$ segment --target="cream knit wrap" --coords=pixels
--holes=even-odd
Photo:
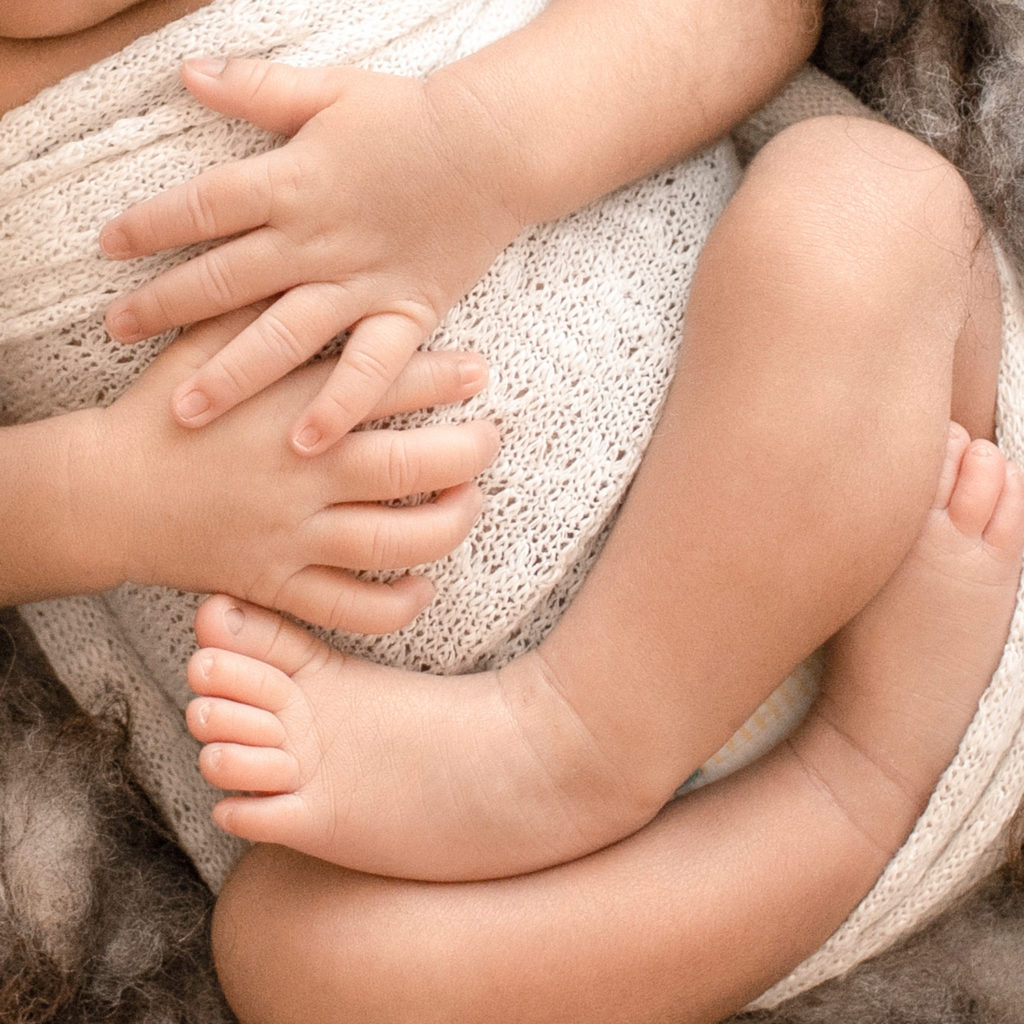
[[[451,556],[428,570],[440,590],[436,604],[407,629],[386,638],[338,637],[348,649],[386,662],[447,673],[498,663],[536,644],[555,621],[589,568],[650,437],[675,361],[685,300],[700,246],[739,178],[735,154],[725,143],[682,166],[627,189],[558,223],[530,230],[505,252],[480,285],[452,312],[430,343],[434,347],[471,345],[486,354],[493,368],[489,393],[444,417],[492,417],[503,430],[503,454],[483,479],[485,512],[469,539]],[[539,0],[215,0],[210,5],[60,84],[0,120],[0,408],[7,423],[114,399],[170,336],[124,351],[106,340],[101,313],[110,300],[187,253],[117,264],[102,259],[95,240],[100,225],[130,202],[147,197],[210,166],[274,144],[262,132],[202,110],[179,87],[175,69],[185,56],[201,53],[271,57],[301,65],[353,64],[420,76],[526,23],[544,4]],[[164,590],[127,586],[107,595],[50,602],[22,609],[61,678],[86,708],[102,706],[111,692],[129,704],[141,778],[213,889],[219,886],[240,848],[209,824],[210,793],[195,771],[196,748],[183,727],[183,665],[194,645],[189,627],[196,599]],[[1017,616],[1006,657],[962,748],[910,839],[875,889],[827,945],[770,994],[772,1002],[835,974],[905,934],[995,863],[1001,828],[1024,790],[1020,654],[1022,623]],[[1010,454],[1024,461],[1024,423],[1006,414],[1000,428]],[[1017,347],[1006,355],[1004,397],[1024,370]],[[798,695],[805,691],[799,676],[786,685]]]
[[[435,347],[473,347],[486,355],[493,371],[486,395],[430,418],[489,418],[503,434],[500,457],[481,479],[486,507],[471,536],[449,557],[427,568],[439,597],[410,627],[385,637],[340,636],[346,649],[392,664],[449,673],[503,661],[540,641],[583,578],[647,445],[674,366],[687,293],[701,244],[740,176],[732,148],[723,143],[681,167],[621,192],[558,223],[530,229],[503,253],[481,284],[452,312],[430,342]],[[205,168],[275,144],[264,132],[200,108],[177,82],[180,61],[196,53],[264,56],[305,65],[361,64],[378,70],[422,75],[505,34],[536,16],[542,0],[218,0],[40,95],[0,121],[0,220],[4,258],[0,267],[0,400],[8,422],[111,401],[170,337],[125,350],[106,338],[101,315],[110,300],[187,254],[116,263],[101,256],[96,235],[103,222],[133,201],[157,193]],[[94,708],[110,690],[127,696],[143,783],[169,818],[181,842],[215,889],[239,853],[239,845],[214,828],[208,814],[215,795],[196,773],[196,746],[183,728],[184,664],[196,645],[190,628],[197,599],[164,590],[127,585],[106,595],[50,602],[23,610],[56,670],[81,704]]]

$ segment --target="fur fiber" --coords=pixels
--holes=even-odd
[[[162,827],[155,811],[132,780],[124,725],[115,714],[93,719],[80,712],[54,682],[20,622],[9,611],[0,617],[0,1008],[2,1024],[227,1024],[232,1019],[219,993],[212,969],[208,939],[211,896]]]

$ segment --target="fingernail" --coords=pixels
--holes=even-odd
[[[219,77],[223,72],[228,62],[225,58],[202,56],[187,59],[184,63],[189,70],[197,74],[213,78]]]
[[[319,429],[310,424],[304,427],[295,435],[293,440],[295,447],[305,452],[311,451],[319,444],[322,439],[322,434]]]
[[[191,389],[176,399],[174,406],[178,418],[183,421],[192,421],[208,412],[210,408],[210,400],[203,392],[197,389]]]
[[[458,367],[460,382],[464,388],[472,390],[478,389],[486,382],[487,376],[486,365],[475,359],[466,358],[459,361]]]
[[[130,310],[123,310],[108,319],[108,331],[115,340],[124,341],[134,340],[142,335],[138,317]]]
[[[232,634],[237,635],[241,632],[245,621],[245,615],[242,609],[237,606],[231,606],[224,612],[224,621],[227,628]]]
[[[108,256],[114,258],[124,258],[130,256],[131,252],[127,236],[121,229],[107,224],[100,232],[99,243],[102,251]]]

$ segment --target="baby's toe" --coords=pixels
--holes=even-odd
[[[984,539],[991,549],[1001,553],[1009,560],[1019,563],[1024,542],[1024,475],[1015,464],[1007,462],[1003,487],[984,534]]]
[[[186,711],[186,719],[190,732],[200,743],[225,742],[257,747],[281,747],[286,739],[285,729],[277,717],[264,709],[235,701],[211,697],[201,697],[192,701]]]
[[[203,649],[193,655],[187,667],[187,679],[192,690],[199,696],[219,698],[276,713],[288,706],[294,696],[295,684],[289,676],[268,664],[235,652],[215,649]]]
[[[276,844],[302,850],[311,829],[307,805],[298,795],[284,794],[264,797],[230,796],[220,801],[214,808],[213,815],[216,824],[226,832],[254,842]]]
[[[294,791],[300,783],[298,764],[294,756],[279,748],[253,747],[231,743],[217,742],[206,746],[200,751],[199,762],[201,773],[210,784],[222,789],[256,793],[284,793]]]
[[[947,509],[955,487],[964,454],[970,442],[970,438],[966,429],[956,422],[950,422],[947,444],[934,503],[936,509]]]
[[[304,667],[317,654],[320,642],[301,627],[264,608],[221,595],[217,595],[206,600],[197,611],[194,626],[200,645],[235,652],[269,664],[290,675]]]
[[[984,440],[974,440],[967,448],[960,463],[959,471],[948,505],[948,515],[953,525],[965,536],[982,539],[999,502],[1006,475],[1006,462],[994,444]]]

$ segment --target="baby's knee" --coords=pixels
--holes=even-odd
[[[447,958],[437,956],[443,923],[437,916],[438,906],[430,900],[433,887],[353,873],[280,847],[261,846],[248,853],[222,890],[214,916],[212,940],[216,970],[224,992],[241,1024],[348,1024],[400,1024],[407,1021],[468,1019],[457,1010],[447,1011],[448,1002],[457,998],[455,979],[442,969]]]
[[[984,232],[984,223],[965,180],[953,165],[925,143],[891,125],[865,118],[830,116],[800,122],[779,133],[752,161],[737,197],[746,215],[769,238],[800,253],[839,253],[873,260],[885,274],[905,263],[921,267],[923,273],[967,274]]]
[[[224,993],[241,1024],[282,1024],[302,1020],[332,1020],[330,1016],[318,1016],[314,1002],[320,993],[308,976],[313,958],[310,947],[296,938],[300,933],[298,916],[304,912],[303,902],[289,899],[291,874],[286,867],[292,856],[288,851],[271,847],[257,847],[244,858],[223,888],[215,909],[212,931],[212,944],[215,967]],[[316,929],[311,921],[308,930],[311,934]]]

